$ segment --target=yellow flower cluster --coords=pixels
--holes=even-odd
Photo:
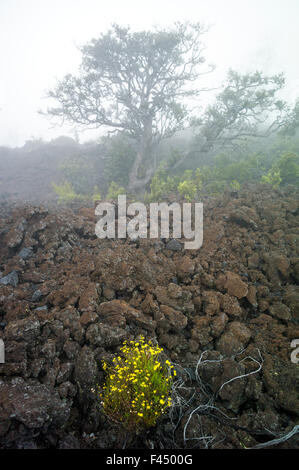
[[[147,344],[143,336],[138,341],[124,342],[120,350],[122,355],[113,359],[113,364],[109,365],[103,362],[103,368],[106,372],[107,376],[100,397],[103,407],[105,413],[114,420],[123,424],[127,430],[137,431],[143,428],[154,426],[157,420],[166,410],[172,403],[170,395],[172,386],[172,381],[176,373],[171,363],[167,360],[162,364],[159,356],[163,349],[153,345],[150,340]]]

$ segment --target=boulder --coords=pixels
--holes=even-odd
[[[18,274],[16,271],[13,271],[11,272],[5,276],[0,278],[0,285],[4,285],[5,286],[10,285],[14,287],[17,287],[19,283],[19,279]]]
[[[50,425],[57,429],[62,428],[66,423],[69,417],[70,411],[70,403],[61,400],[57,391],[52,390],[36,381],[29,384],[23,378],[17,377],[9,380],[0,380],[0,404],[1,414],[0,421],[3,427],[3,423],[12,423],[16,421],[31,429],[39,431],[46,430]]]
[[[236,321],[228,324],[226,331],[222,335],[217,342],[217,350],[221,352],[224,356],[229,357],[241,352],[247,346],[252,335],[250,329],[246,327],[243,323]]]
[[[236,297],[240,299],[247,296],[248,292],[248,287],[246,283],[244,283],[239,275],[233,272],[226,272],[226,281],[224,286],[226,289],[228,294]]]

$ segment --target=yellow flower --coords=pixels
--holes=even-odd
[[[103,394],[102,398],[105,403],[104,409],[106,414],[121,420],[130,427],[136,425],[137,428],[144,425],[149,426],[155,425],[157,417],[159,417],[172,402],[168,395],[171,389],[170,381],[172,377],[169,373],[166,373],[166,368],[159,362],[158,358],[162,348],[153,345],[151,342],[145,343],[143,337],[140,337],[139,341],[131,341],[127,346],[123,345],[121,349],[123,357],[116,357],[112,367],[108,365],[110,374],[106,382],[103,387]],[[170,361],[166,360],[164,366],[172,367]]]

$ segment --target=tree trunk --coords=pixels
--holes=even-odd
[[[129,179],[129,190],[136,192],[140,192],[150,180],[154,173],[155,169],[154,162],[151,162],[152,150],[152,120],[149,120],[144,127],[144,132],[139,142],[137,153],[136,157],[130,172]],[[142,164],[147,164],[148,165],[150,163],[145,175],[141,179],[139,176],[139,171],[141,168]]]

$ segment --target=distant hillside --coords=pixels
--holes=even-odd
[[[53,191],[51,183],[59,181],[60,177],[59,166],[65,158],[82,154],[89,155],[97,155],[100,161],[102,159],[103,149],[101,145],[95,143],[79,144],[70,137],[61,136],[56,139],[49,142],[35,141],[29,141],[21,148],[14,148],[0,147],[0,201],[19,201],[46,204],[56,202],[56,196]]]

